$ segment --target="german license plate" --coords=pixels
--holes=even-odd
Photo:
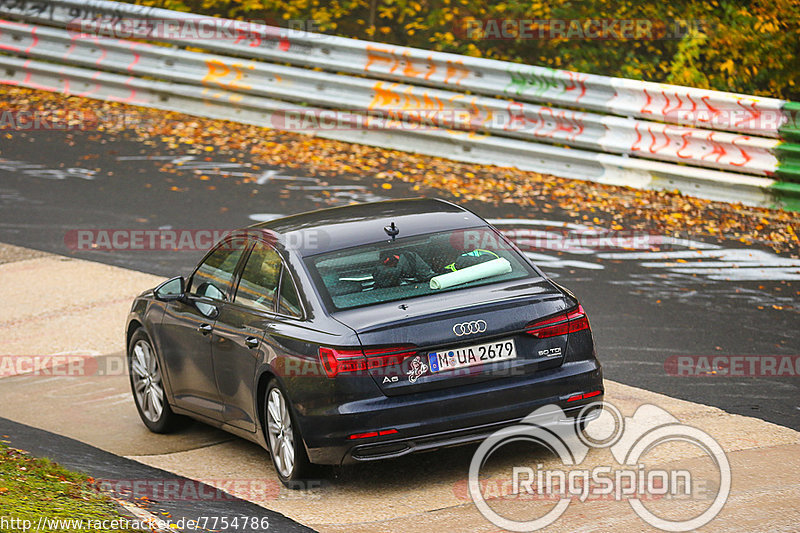
[[[428,353],[429,365],[432,372],[437,372],[484,364],[516,358],[516,351],[514,342],[511,338],[478,345],[469,346],[448,350]]]

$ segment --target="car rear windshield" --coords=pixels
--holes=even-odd
[[[532,276],[536,273],[501,236],[489,227],[440,232],[359,246],[306,258],[306,264],[318,285],[327,304],[334,310],[342,310],[401,300],[523,278]]]

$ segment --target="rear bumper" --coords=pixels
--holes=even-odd
[[[566,422],[571,424],[585,405],[602,400],[602,394],[587,400],[566,402],[571,395],[603,389],[601,366],[595,359],[570,363],[527,377],[481,383],[444,390],[352,402],[341,406],[335,416],[306,416],[300,421],[310,460],[319,464],[344,464],[396,457],[415,452],[479,441],[499,429],[517,423],[542,406],[556,404],[565,412],[567,420],[537,421],[541,424]],[[361,439],[349,439],[352,434],[396,430],[390,434]]]
[[[483,440],[498,430],[522,422],[522,417],[497,423],[404,439],[354,446],[344,459],[344,463],[362,462],[397,457],[410,453],[451,446],[466,444]],[[565,417],[532,420],[526,417],[528,423],[533,422],[543,426],[555,424],[576,424],[578,416],[584,405],[564,409]],[[587,422],[597,418],[600,414],[599,410],[583,413],[581,420]],[[602,395],[592,398],[593,403],[602,400]]]

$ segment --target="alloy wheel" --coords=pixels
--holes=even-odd
[[[267,402],[267,430],[269,437],[270,449],[276,468],[283,477],[287,478],[291,476],[294,470],[295,454],[295,444],[291,418],[286,400],[279,389],[273,388],[269,394]]]
[[[148,342],[144,340],[138,340],[132,349],[131,372],[136,400],[144,416],[152,422],[157,422],[161,417],[164,407],[164,392],[159,365],[154,351]]]

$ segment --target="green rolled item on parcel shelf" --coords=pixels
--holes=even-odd
[[[437,290],[447,288],[464,283],[511,272],[512,268],[510,262],[503,258],[499,258],[451,272],[433,277],[430,281],[430,289]]]

